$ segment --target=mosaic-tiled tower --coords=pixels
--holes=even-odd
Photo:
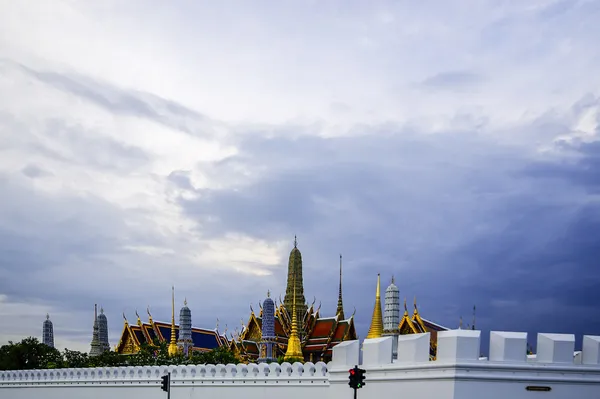
[[[400,321],[400,314],[399,289],[394,283],[394,277],[392,276],[391,284],[387,287],[385,295],[384,316],[384,329],[383,336],[393,336],[393,358],[397,360],[398,342],[399,331],[398,328]]]
[[[297,239],[295,238],[294,243],[294,247],[291,252],[289,258],[287,284],[284,300],[284,305],[291,319],[293,318],[292,309],[295,308],[296,316],[301,326],[308,308],[305,299],[303,286],[302,257],[297,245]],[[298,331],[301,340],[303,333],[303,329]]]
[[[54,347],[54,343],[53,324],[50,320],[49,314],[46,314],[46,319],[43,323],[43,343],[51,347]]]
[[[93,336],[91,343],[90,356],[97,356],[103,353],[103,349],[99,339],[99,329],[97,311],[97,305],[95,305],[94,315]]]
[[[268,292],[267,297],[264,301],[262,307],[262,337],[259,345],[260,349],[258,363],[267,362],[276,360],[275,345],[276,345],[275,326],[275,306],[274,302],[270,297],[270,292]]]
[[[177,342],[178,347],[181,352],[186,356],[191,355],[191,348],[193,347],[192,332],[192,327],[191,310],[187,306],[187,298],[184,301],[184,306],[180,309],[179,324],[179,338]]]
[[[108,336],[108,327],[107,318],[102,307],[101,306],[100,313],[98,316],[98,335],[101,346],[103,351],[110,351],[110,346]]]

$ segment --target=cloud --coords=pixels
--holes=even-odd
[[[175,284],[178,305],[187,296],[196,326],[213,327],[217,317],[232,330],[270,289],[276,297],[284,290],[288,255],[296,234],[304,257],[306,297],[322,301],[324,315],[333,314],[336,305],[339,252],[344,254],[344,298],[348,314],[355,306],[359,335],[366,335],[374,299],[375,274],[381,272],[385,286],[394,273],[403,298],[416,296],[423,316],[452,327],[477,304],[478,325],[485,329],[595,333],[600,327],[586,317],[597,304],[595,263],[597,258],[599,126],[598,23],[600,11],[596,3],[536,1],[499,6],[491,1],[451,6],[384,2],[375,7],[358,4],[250,6],[241,5],[233,15],[222,3],[185,5],[108,2],[93,4],[54,2],[52,6],[12,4],[10,12],[0,12],[0,178],[0,290],[4,327],[0,328],[0,342],[23,335],[39,335],[45,312],[50,312],[60,344],[85,351],[90,344],[93,303],[104,305],[109,321],[111,344],[117,343],[124,311],[129,319],[149,305],[155,319],[170,320],[170,285]]]
[[[463,88],[477,83],[481,81],[482,77],[470,72],[462,71],[464,72],[451,72],[439,73],[424,80],[422,84],[425,86],[433,88]]]

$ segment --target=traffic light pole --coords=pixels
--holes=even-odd
[[[170,392],[171,384],[171,380],[170,376],[171,374],[169,371],[168,376],[168,386],[167,395],[167,399],[170,399]]]

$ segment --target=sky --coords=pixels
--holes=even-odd
[[[52,2],[0,0],[0,344],[40,334],[46,313],[51,314],[57,347],[89,351],[95,302],[108,316],[111,347],[118,343],[125,315],[131,323],[149,307],[155,320],[169,321],[172,284],[178,309],[187,298],[195,326],[235,332],[270,291],[276,298],[285,293],[288,257],[296,234],[303,259],[305,297],[320,304],[323,316],[334,316],[337,301],[339,254],[343,254],[345,313],[354,313],[359,337],[366,336],[373,308],[377,273],[381,273],[383,290],[394,275],[402,300],[416,297],[422,317],[451,328],[470,323],[473,305],[484,345],[490,330],[526,331],[533,345],[538,332],[600,335],[600,92],[599,1],[413,1],[196,2],[56,0]]]

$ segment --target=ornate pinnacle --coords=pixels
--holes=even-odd
[[[380,274],[378,274],[377,283],[375,304],[372,317],[371,324],[369,331],[366,338],[378,338],[382,336],[383,330],[383,317],[381,309],[380,290]]]
[[[174,295],[174,286],[172,286],[172,314],[171,333],[171,337],[170,342],[168,348],[168,352],[169,356],[174,356],[177,354],[178,350],[176,342],[175,320]]]

